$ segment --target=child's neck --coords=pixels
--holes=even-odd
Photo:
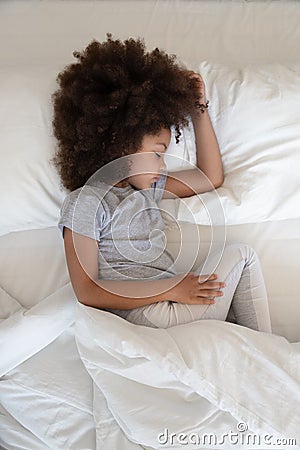
[[[122,188],[127,187],[130,185],[128,181],[124,180],[121,181],[113,185],[114,187],[118,187]]]
[[[140,190],[140,189],[131,184],[127,181],[125,180],[123,180],[115,184],[113,184],[113,187],[120,188],[125,188],[130,187],[135,190]]]

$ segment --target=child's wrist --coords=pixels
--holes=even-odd
[[[206,112],[208,108],[209,102],[209,100],[206,100],[205,96],[204,98],[200,100],[198,98],[195,102],[195,111],[202,113],[202,114]]]

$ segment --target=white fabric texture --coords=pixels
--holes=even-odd
[[[28,430],[35,430],[36,440],[41,441],[25,448],[26,440],[20,442],[20,448],[37,449],[46,447],[52,450],[58,449],[76,449],[93,448],[95,444],[95,432],[92,408],[92,383],[79,357],[74,338],[73,326],[66,326],[60,336],[41,351],[12,370],[5,376],[0,381],[2,407],[16,420]],[[1,437],[10,436],[10,430],[5,429],[0,432]],[[35,326],[31,326],[36,333],[40,330]]]
[[[135,448],[136,432],[143,448],[152,448],[155,428],[164,431],[162,419],[154,410],[160,411],[166,422],[168,418],[166,411],[187,408],[185,420],[189,421],[194,409],[200,415],[193,417],[193,423],[201,419],[203,432],[227,432],[231,429],[236,430],[238,420],[244,421],[253,432],[281,433],[281,428],[273,430],[274,423],[280,422],[285,436],[294,437],[294,422],[298,417],[290,418],[298,401],[299,385],[299,346],[289,343],[282,337],[260,333],[242,327],[228,328],[230,324],[217,321],[202,321],[203,328],[188,325],[175,327],[164,333],[162,329],[157,329],[157,335],[153,335],[144,327],[139,327],[111,314],[78,305],[77,338],[82,360],[90,372],[91,365],[97,366],[97,379],[102,389],[94,388],[94,402],[91,410],[91,396],[83,395],[82,382],[90,383],[81,369],[69,366],[66,361],[78,360],[70,332],[63,338],[64,331],[70,329],[68,323],[56,323],[45,302],[40,308],[44,318],[43,329],[43,349],[36,345],[37,337],[41,335],[40,321],[30,322],[30,342],[24,340],[25,332],[18,337],[24,354],[17,365],[15,359],[15,368],[8,371],[0,383],[3,406],[9,410],[13,418],[6,418],[12,429],[17,430],[12,423],[14,418],[41,437],[49,448],[66,449],[66,442],[80,442],[85,429],[87,440],[92,438],[86,413],[92,411],[96,425],[97,448],[119,448],[112,446],[117,442],[122,443],[123,448]],[[215,380],[217,388],[222,389],[218,396],[213,396],[210,389],[198,391],[188,388],[190,382],[199,383],[196,374],[203,376],[203,370],[207,377],[208,387]],[[47,434],[40,428],[45,426],[47,408],[69,419],[65,421],[55,421]],[[151,405],[148,419],[138,423],[138,416],[126,417],[131,411],[135,411],[140,401],[142,405]],[[244,412],[237,399],[245,399],[245,390],[250,394],[246,399],[250,404],[255,420],[251,417],[251,410]],[[154,395],[158,387],[145,389],[145,378],[160,385],[163,397]],[[27,413],[33,406],[37,412],[41,407],[42,422],[37,424],[35,417]],[[69,433],[77,419],[81,424],[81,434]],[[179,426],[183,419],[179,413],[174,424],[173,432],[182,430]],[[272,418],[257,414],[256,401],[261,408],[260,412],[266,409]],[[76,396],[76,404],[85,403],[85,412],[73,407]],[[65,301],[59,314],[65,316],[69,308]],[[81,384],[81,391],[75,386],[70,390],[66,385],[76,382]],[[52,341],[59,325],[62,338]],[[275,414],[276,402],[280,402],[282,415]],[[122,375],[113,376],[121,363]],[[169,398],[167,386],[172,386],[173,395]],[[126,378],[134,377],[134,384],[129,380],[126,390]],[[231,399],[228,383],[236,396]],[[136,403],[125,406],[129,398]],[[60,360],[66,363],[54,368]],[[70,374],[78,376],[71,382]],[[4,436],[12,436],[8,429]],[[172,334],[175,329],[176,345]],[[288,416],[284,405],[290,409]],[[190,433],[193,427],[189,425],[187,429]],[[270,404],[271,392],[274,398]],[[252,370],[247,372],[247,364]],[[12,337],[16,330],[11,329]],[[224,370],[230,371],[230,377]],[[57,404],[55,398],[61,398]],[[19,403],[22,399],[22,411]],[[220,410],[215,404],[219,402]],[[136,395],[132,396],[132,388]]]
[[[20,232],[10,233],[0,237],[0,253],[1,295],[0,318],[5,318],[12,313],[10,306],[7,312],[7,306],[12,300],[16,302],[16,308],[21,307],[30,308],[59,289],[67,284],[70,280],[66,264],[63,241],[60,236],[56,226],[47,228],[35,230],[25,230]],[[3,300],[7,294],[10,298],[9,303]]]
[[[157,435],[166,428],[172,433],[195,433],[236,430],[237,422],[244,422],[253,433],[269,433],[280,438],[285,437],[299,438],[299,418],[296,413],[300,403],[300,387],[299,383],[300,357],[299,349],[281,337],[251,330],[231,323],[211,320],[194,322],[165,329],[156,329],[132,324],[115,315],[78,304],[76,326],[77,345],[82,359],[94,382],[94,388],[100,397],[103,392],[113,417],[131,441],[155,448],[180,448],[171,446],[158,447]],[[169,414],[179,410],[180,414]],[[184,448],[194,448],[190,444]]]
[[[36,304],[29,310],[21,307],[15,311],[15,301],[12,301],[12,313],[4,320],[0,324],[0,347],[1,351],[0,376],[4,375],[9,371],[42,349],[47,345],[58,337],[66,327],[72,324],[74,320],[74,294],[70,282],[68,284]],[[7,295],[6,300],[10,300]],[[14,351],[10,351],[13,347]]]
[[[209,114],[216,133],[222,156],[225,178],[224,183],[217,190],[220,204],[214,205],[215,194],[210,192],[199,195],[177,200],[177,219],[207,225],[212,222],[216,225],[222,225],[222,215],[219,219],[218,210],[222,207],[228,225],[294,218],[299,218],[299,209],[294,206],[300,203],[299,175],[300,159],[299,147],[300,143],[300,64],[283,65],[279,64],[265,65],[250,65],[238,68],[207,62],[202,62],[194,67],[203,77],[207,91],[207,98],[211,100],[209,107]],[[192,164],[196,148],[192,130],[190,125],[184,142]],[[161,205],[168,211],[170,202],[163,200]]]
[[[55,142],[53,136],[51,121],[52,117],[51,100],[50,96],[56,88],[55,78],[58,71],[57,68],[31,66],[23,67],[20,71],[13,67],[1,67],[0,74],[0,95],[1,99],[0,114],[1,125],[0,146],[0,170],[1,188],[5,195],[1,198],[0,209],[0,235],[11,232],[27,229],[48,227],[55,224],[59,207],[67,191],[59,188],[59,177],[49,162],[54,152]]]

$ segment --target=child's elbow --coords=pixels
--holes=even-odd
[[[81,304],[85,306],[91,306],[91,303],[87,297],[82,297],[76,296],[77,301]]]
[[[82,285],[81,285],[79,289],[75,293],[77,300],[79,303],[85,306],[92,307],[98,309],[104,309],[108,307],[107,302],[106,296],[107,292],[101,288],[95,280],[90,280]]]
[[[213,182],[214,188],[219,188],[224,182],[224,175],[221,176],[221,177],[213,181],[215,182]]]
[[[105,307],[102,305],[100,300],[96,300],[95,302],[95,299],[89,296],[85,296],[81,297],[76,296],[78,302],[82,305],[95,308],[98,309],[102,309]]]
[[[94,292],[94,283],[90,280],[80,283],[72,283],[73,288],[77,301],[81,304],[85,306],[94,306],[95,301],[94,300],[95,295]]]

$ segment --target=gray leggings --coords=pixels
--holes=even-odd
[[[191,305],[169,301],[158,302],[126,311],[123,317],[135,324],[158,328],[165,328],[198,320],[212,319],[232,322],[256,330],[271,333],[271,325],[266,290],[258,256],[251,247],[243,243],[233,243],[225,246],[220,259],[220,251],[216,251],[209,258],[209,263],[205,262],[205,271],[202,264],[194,273],[203,274],[216,273],[218,277],[217,281],[226,281],[226,287],[222,289],[224,295],[220,297],[215,297],[215,303],[210,305]]]

